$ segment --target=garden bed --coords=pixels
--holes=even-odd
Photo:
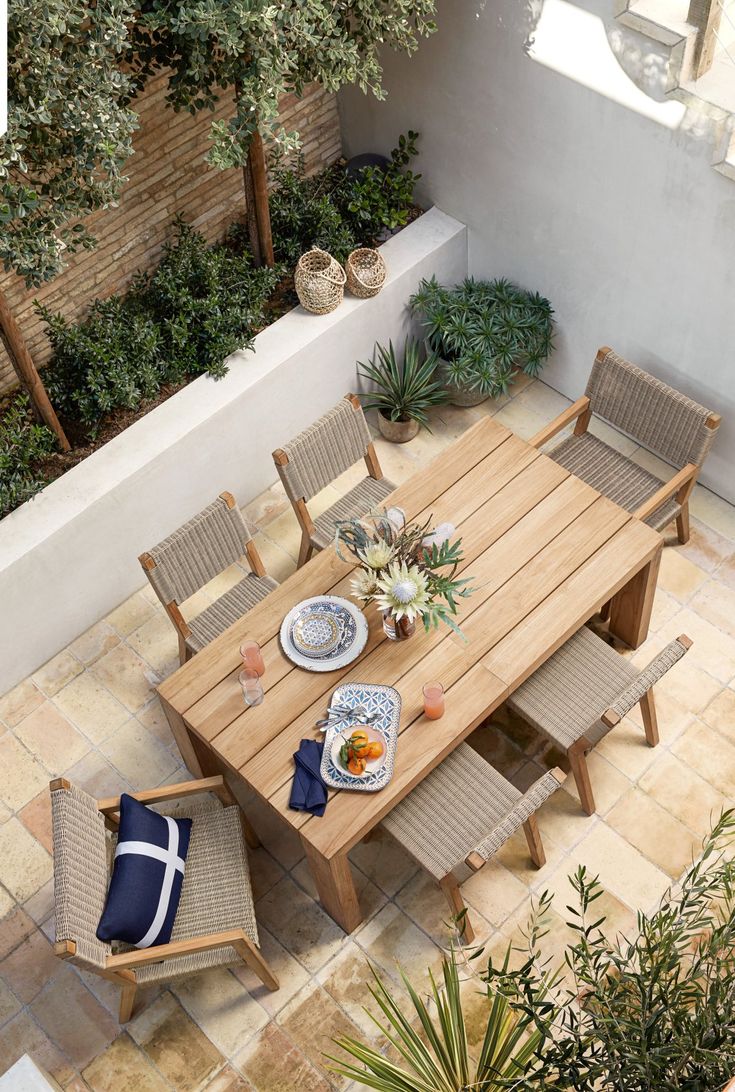
[[[221,380],[202,375],[151,410],[0,522],[0,592],[5,630],[14,635],[0,663],[0,694],[28,675],[144,583],[137,557],[227,488],[232,491],[242,506],[272,484],[276,477],[270,453],[320,415],[356,384],[356,361],[370,357],[376,341],[402,343],[411,321],[405,304],[422,279],[435,273],[441,282],[455,283],[467,274],[466,229],[434,207],[381,247],[389,274],[380,295],[366,301],[348,296],[338,309],[324,316],[309,315],[297,306],[256,336],[254,353],[237,351],[227,359],[229,370]]]

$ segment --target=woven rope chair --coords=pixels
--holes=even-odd
[[[508,698],[508,705],[534,727],[567,753],[583,809],[588,814],[594,814],[595,804],[585,756],[636,704],[640,705],[646,739],[650,746],[658,745],[659,735],[652,687],[682,658],[691,646],[691,640],[683,634],[669,644],[640,672],[633,665],[587,627],[583,627],[575,634]]]
[[[551,450],[550,455],[557,462],[627,510],[659,531],[675,519],[679,541],[684,544],[689,539],[689,498],[720,423],[720,417],[622,358],[610,348],[602,347],[597,354],[584,395],[529,441],[533,446],[540,447],[575,420],[574,433]],[[592,415],[601,418],[676,468],[677,472],[665,483],[588,431]]]
[[[383,819],[382,825],[439,884],[454,914],[463,914],[460,925],[465,941],[472,942],[474,934],[460,890],[457,871],[478,871],[519,828],[523,827],[532,860],[538,868],[546,862],[535,814],[538,809],[559,787],[567,775],[557,769],[544,774],[523,794],[467,744],[462,743],[426,778]]]
[[[298,562],[299,567],[309,560],[313,551],[322,549],[334,540],[337,521],[363,515],[378,506],[396,488],[382,473],[359,399],[349,393],[339,403],[287,444],[273,453],[274,462],[302,530],[302,538]],[[307,507],[307,502],[360,459],[364,459],[368,470],[367,476],[318,518],[312,519]]]
[[[257,845],[257,839],[220,775],[130,795],[146,804],[168,802],[211,791],[219,799],[160,810],[193,820],[182,891],[170,943],[143,949],[100,942],[95,934],[104,907],[113,856],[120,802],[119,797],[98,801],[61,778],[51,782],[55,901],[56,955],[121,985],[120,1023],[131,1018],[137,988],[244,961],[270,990],[278,989],[278,982],[260,953],[245,841]]]
[[[231,493],[223,492],[217,499],[151,550],[141,555],[139,560],[151,584],[173,623],[179,640],[179,655],[182,664],[240,618],[277,586],[277,582],[268,576],[242,516]],[[181,613],[180,604],[234,563],[238,562],[246,554],[252,571],[196,617],[187,621]]]

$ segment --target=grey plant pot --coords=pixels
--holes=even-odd
[[[438,366],[438,374],[449,396],[449,400],[452,405],[463,407],[470,407],[478,405],[487,400],[488,396],[466,386],[452,383],[448,378],[448,363],[439,357]]]
[[[415,437],[419,430],[419,422],[413,419],[405,421],[393,421],[386,417],[379,410],[378,415],[378,425],[382,436],[391,442],[396,443],[406,443]]]

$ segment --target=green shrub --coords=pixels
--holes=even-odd
[[[303,252],[315,246],[332,254],[341,264],[358,244],[350,226],[345,221],[334,199],[335,192],[344,181],[344,172],[341,167],[329,168],[315,176],[305,177],[303,169],[303,160],[299,159],[294,167],[279,166],[274,172],[275,189],[270,198],[271,223],[276,257],[294,267]]]
[[[337,196],[343,216],[357,236],[365,240],[375,240],[384,228],[393,230],[406,224],[412,207],[415,184],[422,177],[408,169],[408,163],[417,153],[416,142],[420,134],[410,129],[407,134],[399,137],[398,147],[392,150],[389,164],[385,170],[378,167],[366,167],[355,178],[348,181],[346,186],[339,189]]]
[[[27,395],[18,393],[0,419],[0,519],[42,489],[46,482],[42,475],[34,468],[34,463],[55,449],[55,439],[53,434],[46,426],[36,423],[30,409],[30,402]]]
[[[279,269],[253,268],[246,250],[238,252],[231,242],[208,248],[202,236],[179,219],[174,240],[165,247],[163,259],[153,274],[139,274],[127,295],[94,302],[85,320],[74,325],[40,305],[37,309],[46,322],[55,355],[46,373],[51,397],[62,412],[95,430],[103,416],[118,408],[135,409],[144,400],[155,397],[165,384],[177,383],[206,372],[218,378],[227,373],[225,358],[237,348],[251,348],[254,333],[265,323],[265,305],[283,272]]]

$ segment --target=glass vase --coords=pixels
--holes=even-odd
[[[391,611],[388,610],[383,612],[383,626],[384,632],[389,639],[397,641],[406,640],[414,634],[416,627],[415,621],[411,621],[406,617],[397,620]]]

